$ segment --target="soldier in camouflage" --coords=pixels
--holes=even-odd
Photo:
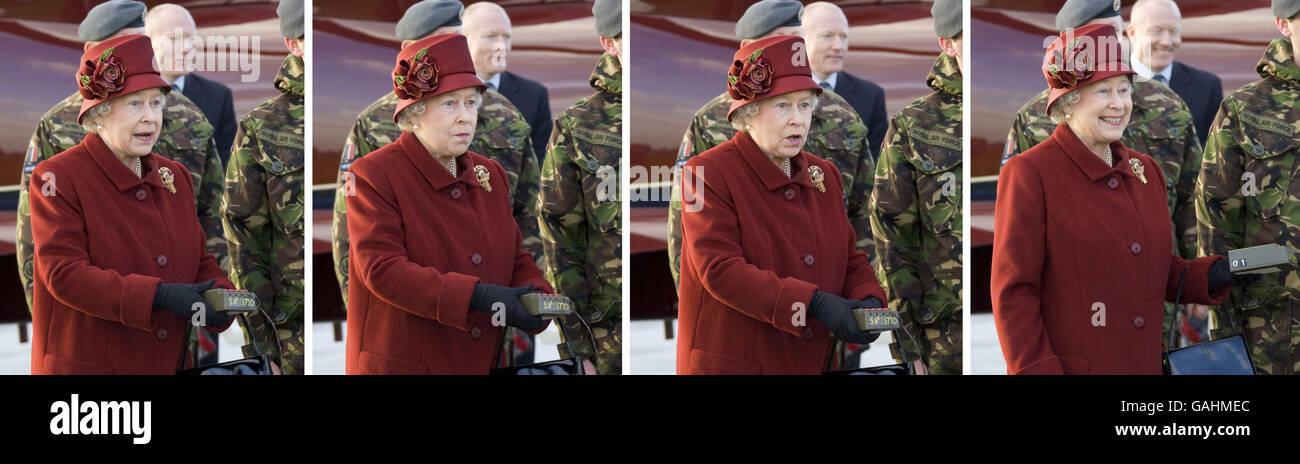
[[[507,174],[507,184],[511,191],[514,216],[523,237],[523,249],[532,254],[540,268],[544,262],[536,212],[539,170],[538,161],[530,141],[530,127],[521,113],[501,94],[493,90],[484,90],[478,114],[478,122],[469,150],[500,163]],[[343,149],[335,198],[331,239],[336,276],[345,302],[347,298],[349,240],[345,196],[349,194],[348,169],[352,162],[396,140],[402,132],[391,120],[399,99],[391,91],[364,109],[353,125]],[[462,32],[459,18],[454,14],[440,16],[441,12],[421,16],[425,28],[411,32],[400,26],[398,37],[408,43],[428,36]],[[418,19],[409,16],[424,14],[422,10],[412,6],[400,25]]]
[[[222,269],[230,268],[220,216],[223,167],[213,139],[214,128],[195,104],[179,92],[173,92],[167,96],[159,138],[153,149],[155,153],[182,164],[191,174],[196,196],[197,214],[207,240],[206,251],[214,257]],[[77,116],[84,100],[79,92],[74,92],[43,115],[31,139],[26,153],[21,181],[16,229],[16,257],[29,311],[32,303],[33,263],[34,252],[28,192],[31,174],[36,164],[76,145],[86,136],[86,132],[77,122]],[[118,1],[103,4],[88,14],[81,27],[81,37],[89,45],[121,35],[144,33],[143,23],[134,24],[145,10],[143,3]],[[121,18],[103,13],[119,6],[139,9],[131,18]]]
[[[844,187],[846,212],[854,229],[858,249],[875,262],[875,249],[866,204],[871,192],[874,169],[873,152],[867,141],[868,128],[846,100],[827,89],[822,93],[814,110],[804,150],[835,164],[840,171]],[[726,118],[732,99],[725,91],[697,111],[684,135],[677,159],[677,167],[685,166],[686,161],[732,138],[738,132]],[[742,39],[741,47],[754,40],[779,35],[801,35],[798,2],[766,0],[752,5],[737,24],[737,36]],[[671,273],[675,284],[679,281],[682,241],[682,204],[680,182],[674,182],[669,207],[667,245]]]
[[[962,374],[962,168],[962,121],[961,2],[957,0],[939,0],[931,7],[943,52],[937,59],[925,83],[935,91],[909,104],[892,117],[875,171],[875,182],[869,208],[879,259],[878,274],[889,298],[887,307],[899,311],[904,333],[896,333],[890,350],[898,361],[913,360],[916,373]]]
[[[251,356],[257,352],[270,356],[285,374],[303,374],[304,336],[304,144],[304,64],[301,1],[283,0],[277,10],[290,54],[284,60],[274,80],[275,87],[281,93],[255,108],[239,122],[226,176],[225,205],[223,217],[231,256],[231,279],[237,287],[257,293],[263,316],[246,318],[244,355]]]
[[[621,374],[622,284],[621,203],[618,198],[622,149],[621,24],[617,22],[622,13],[618,0],[598,0],[593,9],[605,54],[601,56],[590,78],[595,93],[578,101],[557,117],[542,168],[538,218],[547,260],[545,268],[546,276],[557,292],[573,300],[577,317],[561,318],[560,329],[566,345],[559,350],[587,359],[594,359],[599,374]]]
[[[1268,244],[1286,245],[1294,254],[1300,251],[1300,153],[1293,149],[1300,141],[1300,69],[1296,62],[1295,34],[1300,32],[1300,20],[1295,19],[1300,2],[1273,2],[1275,14],[1284,37],[1273,40],[1255,68],[1262,79],[1246,85],[1224,98],[1207,139],[1204,160],[1196,186],[1199,253],[1225,255],[1231,249]],[[1300,322],[1300,270],[1268,274],[1244,288],[1234,288],[1228,302],[1219,308],[1220,320],[1211,337],[1218,339],[1238,333],[1244,334],[1257,373],[1294,375],[1300,367]]]

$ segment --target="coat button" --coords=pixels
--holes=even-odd
[[[477,326],[473,326],[470,330],[470,334],[472,339],[477,340],[481,337],[482,333],[481,329]]]
[[[168,334],[166,328],[158,328],[155,333],[157,340],[162,341],[166,340]]]
[[[454,200],[460,199],[460,198],[462,194],[461,190],[458,188],[453,188],[450,192],[450,197]]]
[[[1133,255],[1139,255],[1141,252],[1141,245],[1135,242],[1130,245],[1130,250]]]
[[[813,332],[811,328],[804,328],[802,335],[803,340],[811,340],[813,337]]]
[[[471,255],[470,260],[474,265],[480,265],[482,261],[482,257],[479,253],[475,253]]]
[[[594,160],[589,160],[588,159],[587,164],[588,169],[594,171],[598,169],[600,165],[598,161]]]
[[[274,161],[271,166],[271,172],[278,174],[282,172],[285,166],[279,161]]]
[[[137,189],[134,195],[137,200],[142,201],[146,199],[147,197],[147,193],[145,189],[141,188]]]
[[[1268,151],[1261,145],[1258,144],[1254,145],[1253,150],[1254,155],[1258,156],[1262,156]]]
[[[793,188],[789,188],[784,191],[783,195],[786,200],[793,200],[795,196],[796,192]]]
[[[165,267],[168,261],[167,257],[164,255],[160,255],[156,257],[156,261],[159,267]]]
[[[933,170],[935,166],[935,164],[930,160],[924,160],[922,166],[923,170],[928,171]]]
[[[1112,189],[1117,189],[1119,185],[1119,181],[1114,177],[1110,177],[1107,181],[1107,186]]]
[[[1145,323],[1143,316],[1135,316],[1132,320],[1132,324],[1134,327],[1139,329],[1143,327]]]
[[[815,263],[815,259],[813,255],[809,254],[807,254],[803,257],[803,261],[805,265],[811,267]]]

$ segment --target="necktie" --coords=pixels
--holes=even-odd
[[[486,82],[486,85],[489,90],[495,91],[497,90],[495,85],[490,81]]]
[[[818,85],[822,88],[828,90],[833,90],[828,82],[824,81]]]
[[[182,90],[174,81],[170,86],[174,91],[179,93],[183,91]]]
[[[1162,84],[1167,85],[1169,84],[1163,74],[1154,74],[1153,79]]]

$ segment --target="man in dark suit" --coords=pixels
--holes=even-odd
[[[197,42],[196,25],[188,11],[178,5],[164,4],[150,10],[146,18],[146,32],[151,39],[162,77],[169,83],[175,91],[179,91],[195,103],[214,127],[213,138],[224,166],[228,161],[236,130],[236,118],[231,90],[223,84],[197,75],[185,69],[183,57],[193,52]]]
[[[839,7],[827,2],[816,2],[806,6],[801,17],[803,35],[807,48],[807,53],[814,80],[823,88],[831,90],[847,100],[868,127],[868,139],[874,156],[878,156],[887,130],[887,119],[884,90],[874,83],[854,76],[843,70],[844,60],[848,50],[848,28],[847,19]]]
[[[1203,145],[1206,141],[1210,127],[1218,111],[1222,98],[1222,84],[1220,78],[1208,72],[1200,70],[1174,60],[1174,54],[1181,44],[1181,15],[1177,5],[1171,0],[1139,0],[1132,8],[1130,21],[1125,32],[1131,44],[1132,52],[1129,65],[1141,76],[1169,86],[1187,105],[1192,114],[1198,138]]]
[[[540,161],[544,156],[553,126],[547,89],[540,83],[506,71],[511,44],[511,22],[504,9],[492,2],[479,2],[466,7],[462,16],[462,24],[477,74],[490,88],[502,94],[523,114],[531,129],[530,137],[533,151]]]

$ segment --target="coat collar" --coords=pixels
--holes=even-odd
[[[468,151],[456,157],[459,175],[454,178],[446,167],[438,164],[430,153],[413,133],[404,130],[398,140],[405,156],[420,172],[423,177],[437,190],[442,190],[455,184],[462,183],[466,185],[479,186],[475,172],[473,158]]]
[[[769,190],[776,190],[792,183],[796,183],[810,189],[813,187],[808,169],[808,160],[805,152],[801,151],[791,159],[791,177],[787,177],[759,148],[746,131],[738,131],[733,139],[744,160]]]
[[[82,144],[101,171],[106,175],[119,191],[127,191],[137,187],[141,184],[147,184],[160,189],[164,187],[157,171],[158,155],[151,153],[141,158],[143,178],[137,178],[131,170],[117,158],[98,135],[93,133],[88,133]]]
[[[1132,156],[1130,152],[1119,140],[1110,144],[1114,160],[1114,167],[1109,167],[1095,154],[1086,148],[1083,143],[1066,124],[1059,124],[1051,136],[1071,160],[1090,180],[1095,182],[1113,174],[1123,175],[1132,178],[1137,178],[1128,160]]]

